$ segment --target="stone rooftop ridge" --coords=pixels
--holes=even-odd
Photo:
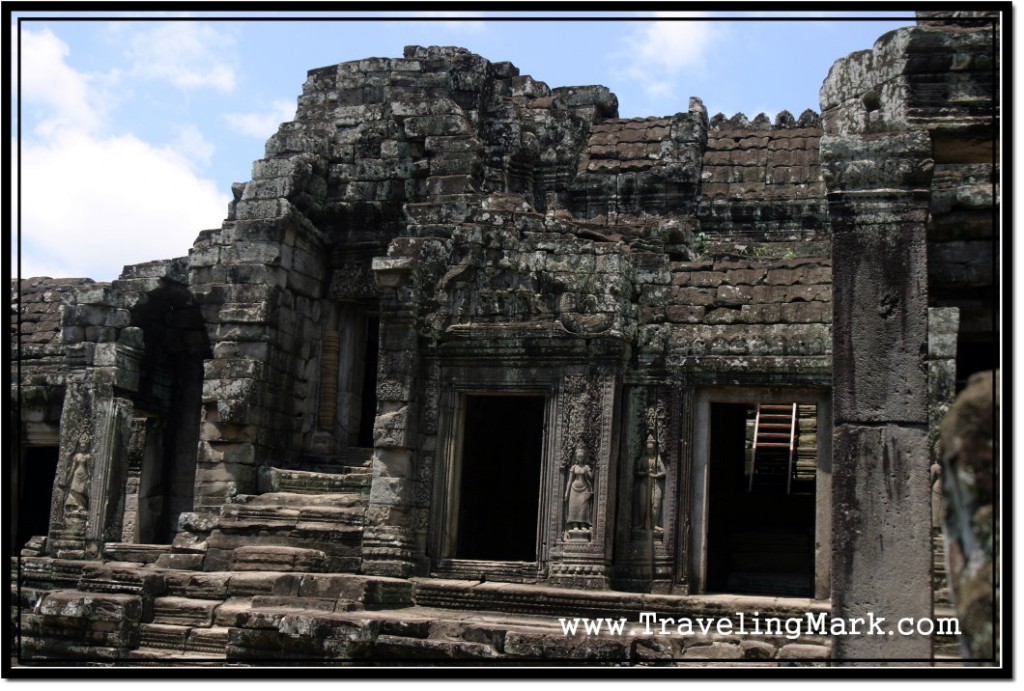
[[[709,120],[709,130],[742,129],[754,129],[767,131],[803,128],[821,128],[820,114],[810,109],[805,109],[797,119],[787,110],[780,111],[773,122],[764,112],[760,113],[751,120],[742,112],[737,113],[730,117],[722,113],[718,113]]]

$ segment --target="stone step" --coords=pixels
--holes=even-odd
[[[45,536],[32,536],[22,547],[19,554],[23,557],[30,557],[41,556],[45,554],[47,537]]]
[[[237,497],[235,502],[222,506],[217,526],[205,542],[209,550],[217,550],[221,556],[212,556],[208,550],[204,566],[207,570],[225,570],[238,568],[229,561],[224,561],[224,550],[232,551],[240,547],[255,546],[293,547],[324,552],[331,557],[327,570],[348,572],[358,569],[367,497],[356,494],[304,494],[288,492],[276,492],[262,495],[248,495]],[[276,568],[279,562],[272,560],[268,568]],[[312,570],[325,570],[319,566],[313,566]],[[286,565],[289,571],[297,566]]]
[[[290,492],[308,494],[343,493],[355,493],[368,494],[372,478],[371,472],[326,473],[270,467],[260,474],[260,485],[264,492]]]
[[[235,562],[234,553],[240,549],[299,549],[326,555],[326,563],[285,560],[281,557],[269,554],[256,558],[252,566],[247,565],[255,558],[251,554],[243,560],[246,565],[240,569],[246,571],[263,569],[289,571],[302,570],[308,562],[311,572],[351,573],[358,569],[361,561],[361,529],[357,527],[332,526],[326,523],[320,523],[315,530],[306,528],[273,532],[269,531],[214,531],[209,540],[210,548],[203,566],[208,571],[239,571],[240,562]]]
[[[190,631],[192,627],[181,625],[150,623],[142,623],[140,627],[140,647],[158,648],[168,650],[183,651]]]
[[[164,544],[142,544],[109,542],[104,544],[103,552],[106,559],[116,561],[146,563],[155,563],[162,556],[171,553],[171,546]]]
[[[213,626],[210,630],[221,629],[226,629],[235,625],[239,616],[250,609],[252,605],[253,596],[235,596],[227,599],[215,610]]]
[[[416,607],[450,612],[453,618],[459,610],[474,611],[478,618],[485,613],[489,617],[532,619],[557,623],[559,617],[625,617],[630,621],[637,622],[642,611],[656,611],[660,616],[681,617],[731,615],[737,612],[758,611],[763,619],[770,617],[806,617],[808,613],[830,612],[827,603],[806,598],[753,595],[705,595],[701,596],[637,593],[607,590],[590,590],[542,585],[506,583],[487,581],[412,577]],[[801,636],[801,642],[818,645],[826,645],[828,638],[816,635]]]
[[[274,506],[298,508],[324,507],[329,508],[357,508],[362,509],[366,504],[366,495],[361,492],[344,492],[320,494],[278,491],[254,495],[237,495],[228,506],[248,505],[253,506]]]
[[[152,660],[154,666],[165,666],[169,663],[186,663],[191,666],[204,666],[219,667],[224,663],[225,657],[223,653],[214,653],[194,651],[188,651],[176,654],[169,654],[168,650],[163,648],[147,646],[142,646],[128,652],[125,658],[143,666],[151,666],[144,664]]]
[[[640,629],[636,638],[609,634],[564,634],[557,619],[547,616],[514,615],[471,610],[459,612],[414,606],[397,611],[365,610],[335,613],[305,608],[276,606],[250,609],[238,617],[226,651],[229,660],[294,659],[362,659],[402,661],[434,661],[468,659],[503,659],[557,663],[568,660],[611,665],[625,661],[670,663],[679,658],[741,660],[763,665],[812,664],[828,657],[829,649],[826,640],[817,639],[811,644],[795,644],[784,636],[744,642],[735,637],[712,635],[675,636],[647,635]],[[294,631],[318,632],[315,636],[295,636]]]
[[[194,571],[201,571],[203,566],[204,555],[195,553],[182,553],[180,554],[165,554],[160,556],[155,563],[155,567],[179,570]]]
[[[326,597],[271,596],[254,596],[252,603],[252,609],[263,608],[291,609],[323,611],[328,612],[344,612],[356,609],[356,603],[350,600]]]
[[[68,559],[54,559],[50,557],[12,557],[11,564],[11,578],[16,581],[20,578],[21,582],[28,585],[39,585],[49,589],[76,588],[81,578],[83,570],[88,562]]]
[[[220,529],[230,532],[246,529],[268,530],[297,528],[311,530],[344,530],[348,528],[362,528],[364,521],[365,506],[282,506],[278,504],[253,503],[246,505],[224,505],[219,523]],[[318,527],[319,522],[327,525]]]
[[[253,545],[239,547],[234,550],[232,560],[232,571],[272,571],[317,573],[327,571],[328,557],[323,551],[296,547]]]
[[[427,661],[440,659],[445,660],[495,659],[503,657],[493,646],[476,642],[412,638],[382,634],[373,641],[373,660],[399,660],[403,661],[418,660]]]
[[[216,626],[208,629],[192,629],[185,644],[185,650],[189,655],[196,654],[224,657],[230,628],[221,626]]]
[[[188,598],[176,596],[167,596],[154,598],[152,623],[191,627],[210,627],[213,622],[214,611],[221,604],[221,600],[211,600]]]

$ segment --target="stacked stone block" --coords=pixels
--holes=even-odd
[[[777,116],[774,127],[762,113],[750,123],[741,112],[728,119],[719,113],[711,120],[701,166],[700,208],[701,230],[714,239],[735,242],[772,242],[828,240],[824,191],[818,159],[818,145],[822,132],[818,115],[809,109],[797,120],[785,110]]]
[[[641,352],[649,364],[690,369],[730,370],[742,360],[744,370],[760,361],[760,368],[782,372],[789,376],[802,371],[809,375],[826,367],[831,351],[831,310],[832,292],[831,261],[820,258],[776,260],[671,262],[668,266],[668,283],[640,285],[640,318],[639,335]]]
[[[687,214],[693,212],[702,153],[707,141],[707,113],[700,99],[692,98],[687,112],[668,118],[624,119],[607,119],[593,126],[586,147],[580,154],[576,177],[570,186],[570,210],[579,218],[605,217],[606,222],[616,223],[620,216],[638,216],[652,214]]]
[[[21,392],[24,397],[33,388],[60,387],[63,383],[64,370],[63,365],[64,356],[62,336],[62,313],[65,295],[72,301],[75,291],[96,285],[91,279],[69,278],[32,278],[11,281],[12,298],[16,300],[17,313],[11,313],[10,325],[13,337],[11,341],[12,379],[17,380],[20,371]],[[40,391],[40,395],[46,396],[46,391]],[[33,407],[27,400],[26,407]]]

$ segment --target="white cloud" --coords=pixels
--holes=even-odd
[[[195,125],[191,124],[177,129],[177,136],[172,144],[172,149],[182,155],[188,163],[194,163],[204,167],[209,166],[216,148],[214,144],[205,138],[201,131]]]
[[[123,265],[185,255],[200,230],[221,225],[230,197],[219,193],[214,183],[195,174],[197,166],[207,163],[214,150],[195,126],[181,127],[173,146],[159,147],[128,134],[105,133],[104,113],[93,87],[97,81],[66,64],[69,47],[49,31],[33,32],[22,30],[22,109],[37,111],[43,126],[26,128],[21,143],[20,177],[16,166],[13,217],[17,221],[19,191],[21,216],[22,275],[86,276],[101,280],[116,279]]]
[[[264,140],[276,132],[281,123],[293,120],[296,112],[296,103],[292,101],[280,100],[274,100],[268,110],[261,112],[224,114],[225,119],[234,129],[243,134]]]
[[[656,12],[653,21],[643,23],[624,39],[624,50],[621,54],[626,63],[625,71],[628,77],[641,83],[651,97],[665,97],[672,94],[675,82],[682,73],[702,68],[709,50],[720,36],[720,29],[712,22],[700,21],[701,14],[689,12]]]
[[[196,176],[188,159],[170,148],[157,148],[130,135],[98,138],[82,133],[67,132],[44,142],[23,143],[21,173],[22,237],[34,250],[23,254],[23,275],[31,276],[47,267],[59,267],[68,275],[83,275],[106,281],[116,277],[124,265],[185,255],[201,229],[220,226],[230,198],[219,193],[214,183]]]
[[[184,90],[202,87],[210,87],[223,92],[232,92],[236,83],[236,76],[230,53],[235,41],[233,37],[210,26],[190,21],[179,21],[160,24],[134,33],[128,38],[126,56],[133,64],[131,72],[134,76],[151,79],[166,80]]]
[[[25,29],[21,31],[21,44],[20,82],[22,103],[37,109],[44,115],[34,129],[37,134],[45,136],[64,128],[72,128],[78,130],[93,130],[99,125],[102,110],[96,102],[96,95],[90,92],[89,77],[71,69],[64,61],[69,52],[68,46],[46,28],[37,33]],[[14,42],[18,37],[17,27],[12,27]]]

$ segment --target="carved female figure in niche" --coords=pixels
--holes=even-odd
[[[665,469],[657,449],[657,442],[650,433],[646,439],[644,452],[637,458],[635,469],[636,477],[634,503],[634,527],[639,529],[659,531],[663,530],[663,508]]]
[[[591,527],[591,515],[593,496],[593,472],[586,460],[586,450],[579,446],[575,451],[574,464],[568,469],[568,478],[564,497],[568,504],[566,524],[568,530],[585,530]]]
[[[942,466],[938,463],[933,463],[930,467],[931,493],[931,506],[932,528],[942,528],[944,521],[944,517],[942,501],[943,484],[942,479]]]
[[[64,504],[64,518],[66,523],[83,523],[88,515],[88,490],[90,455],[76,452],[73,457],[72,468]]]

